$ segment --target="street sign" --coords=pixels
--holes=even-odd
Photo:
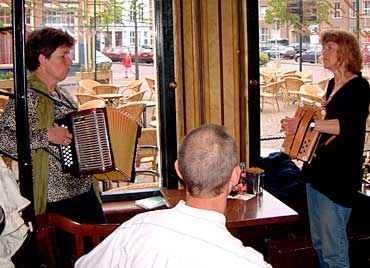
[[[289,2],[288,4],[287,2],[286,12],[292,14],[298,14],[300,13],[300,9],[299,4],[298,2]]]
[[[307,15],[309,16],[304,16],[303,19],[305,21],[317,21],[317,16],[313,15],[311,16]]]

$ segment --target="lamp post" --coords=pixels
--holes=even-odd
[[[280,19],[279,17],[274,17],[273,19],[275,22],[275,32],[274,36],[275,42],[275,54],[276,66],[277,64],[278,58],[280,55],[278,53],[278,39],[280,35],[278,33],[278,23]]]

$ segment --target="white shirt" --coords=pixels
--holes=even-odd
[[[76,263],[75,268],[88,268],[92,267],[107,268],[117,268],[121,267],[130,268],[156,268],[203,267],[241,267],[245,268],[272,267],[264,262],[262,254],[249,247],[244,247],[240,241],[231,235],[225,226],[226,219],[224,215],[217,212],[193,208],[186,205],[184,201],[180,201],[173,209],[160,210],[139,214],[123,224],[87,255],[81,257]]]

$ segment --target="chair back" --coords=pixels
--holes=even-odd
[[[104,100],[101,100],[97,99],[95,100],[91,100],[84,103],[79,106],[79,110],[83,110],[93,108],[102,108],[106,107],[106,104]]]
[[[157,128],[144,128],[138,141],[138,154],[140,158],[140,165],[145,164],[140,170],[136,169],[136,175],[144,174],[149,174],[153,176],[153,181],[155,181],[156,176],[158,176],[157,158],[159,150],[157,144]]]
[[[42,230],[47,230],[47,237],[43,236],[43,243],[39,243],[39,250],[44,253],[48,253],[52,256],[47,256],[47,262],[52,262],[46,267],[63,267],[62,255],[61,252],[65,249],[59,248],[62,245],[60,241],[64,239],[64,236],[59,231],[63,231],[73,236],[74,245],[73,248],[73,253],[70,262],[72,266],[78,258],[85,254],[87,254],[90,249],[86,250],[85,239],[87,237],[91,239],[93,247],[97,246],[101,241],[119,227],[119,224],[83,224],[76,222],[65,216],[58,214],[49,214],[46,216],[37,216],[38,229],[41,229],[39,226],[41,226]],[[41,232],[37,231],[39,235]]]
[[[261,74],[262,79],[265,84],[266,85],[273,82],[274,79],[272,75],[267,73],[267,72],[262,71]]]
[[[105,100],[103,98],[99,97],[94,94],[79,93],[75,93],[75,95],[77,99],[78,104],[81,105],[89,101],[94,100],[101,100],[105,102]]]
[[[93,91],[94,90],[96,95],[103,94],[107,94],[118,93],[118,87],[113,85],[103,84],[99,85],[97,85],[93,87]]]
[[[93,87],[102,84],[94,80],[88,79],[84,79],[79,81],[79,93],[95,94]]]
[[[321,80],[320,80],[316,83],[321,89],[325,91],[327,87],[328,81],[329,83],[330,78],[326,78]]]
[[[301,86],[305,83],[304,82],[302,79],[295,77],[286,77],[284,80],[285,88],[288,92],[291,91],[299,91]]]
[[[301,79],[312,79],[312,73],[313,75],[312,71],[308,70],[305,70],[301,71],[300,72],[298,71],[295,73],[301,76]]]
[[[139,122],[142,118],[142,115],[146,107],[146,103],[141,101],[134,101],[127,103],[117,107],[116,109],[129,113],[134,118]]]
[[[150,100],[152,100],[152,98],[155,93],[155,80],[150,78],[145,78],[146,81],[151,94],[150,95],[149,101]]]
[[[140,79],[142,80],[135,80],[130,82],[127,86],[122,89],[119,90],[119,93],[126,95],[128,95],[124,93],[128,90],[129,90],[130,94],[136,93],[139,92],[140,89],[144,81],[144,79]]]
[[[304,92],[305,93],[311,94],[313,95],[322,96],[323,92],[324,93],[322,89],[319,86],[313,85],[306,84],[308,85],[303,85],[300,87],[300,91]]]
[[[324,92],[319,86],[313,85],[308,85],[306,84],[301,86],[300,90],[297,95],[298,95],[301,101],[312,102],[322,103],[323,97]]]
[[[138,101],[142,101],[145,93],[146,93],[147,90],[144,90],[140,91],[131,95],[127,98],[127,102]]]

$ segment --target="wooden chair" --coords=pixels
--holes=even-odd
[[[149,101],[150,100],[152,100],[154,94],[155,97],[155,80],[150,78],[145,78],[146,81],[151,94],[150,95]]]
[[[105,100],[104,99],[93,94],[77,93],[75,93],[75,95],[77,99],[78,104],[81,105],[89,101],[96,100],[101,100],[105,102]]]
[[[106,107],[106,102],[103,100],[95,99],[97,100],[91,100],[84,103],[79,106],[79,110],[84,110],[94,108],[101,108]]]
[[[278,102],[278,99],[280,91],[284,83],[284,81],[279,81],[277,82],[273,82],[263,87],[261,87],[261,91],[260,96],[262,100],[261,101],[262,106],[261,107],[261,111],[263,111],[264,105],[266,98],[270,98],[271,100],[272,107],[272,111],[276,110],[275,109],[275,102],[276,104],[279,112],[280,110]]]
[[[103,94],[105,94],[118,93],[119,88],[117,86],[105,84],[100,84],[102,85],[97,85],[93,87],[93,91],[94,90],[96,95]]]
[[[127,102],[138,101],[142,101],[144,96],[147,91],[148,90],[142,90],[127,97]]]
[[[321,103],[323,100],[323,96],[324,92],[320,87],[315,85],[310,85],[306,84],[301,86],[299,91],[297,94],[298,97],[300,101],[312,102],[316,102]]]
[[[304,85],[304,81],[299,78],[293,77],[286,77],[284,80],[284,88],[283,103],[288,106],[291,100],[292,95],[293,96],[296,96],[296,100],[298,100],[297,93],[297,91],[299,91],[301,86]]]
[[[324,91],[326,90],[328,82],[329,82],[330,78],[326,78],[321,80],[320,80],[315,83],[317,85]]]
[[[124,95],[134,94],[135,93],[139,92],[140,89],[144,81],[144,79],[140,79],[142,80],[135,80],[131,82],[125,87],[120,89],[119,92],[120,93]],[[124,93],[128,90],[129,92],[129,94]]]
[[[261,74],[263,84],[266,85],[273,82],[274,81],[274,77],[270,74],[266,72],[262,71]]]
[[[69,263],[73,266],[76,260],[83,255],[88,253],[85,246],[86,241],[92,241],[92,246],[95,247],[106,237],[119,227],[119,224],[82,224],[74,221],[69,218],[59,214],[48,214],[45,216],[37,216],[38,235],[41,234],[40,230],[44,231],[42,238],[42,243],[39,243],[39,251],[43,252],[47,259],[43,259],[43,263],[48,265],[44,267],[51,267],[62,268],[64,264],[62,260],[62,254],[63,248],[60,248],[61,242],[64,238],[59,231],[65,232],[73,236],[73,249],[71,259]],[[90,238],[89,240],[85,238]]]
[[[313,75],[312,71],[308,70],[304,70],[302,71],[297,71],[296,74],[301,76],[302,81],[303,80],[307,80],[308,79],[312,80],[312,75]]]
[[[141,134],[141,135],[138,141],[138,151],[137,153],[140,159],[140,167],[142,167],[140,170],[136,169],[136,175],[147,174],[153,177],[153,182],[155,182],[157,177],[159,176],[158,172],[157,161],[158,152],[157,139],[157,128],[143,128]]]
[[[79,81],[79,92],[77,93],[84,93],[91,94],[95,94],[93,87],[102,84],[94,80],[88,79],[84,79]]]
[[[139,101],[133,101],[116,107],[116,109],[126,112],[130,114],[139,122],[142,120],[142,116],[146,106],[145,102]]]

